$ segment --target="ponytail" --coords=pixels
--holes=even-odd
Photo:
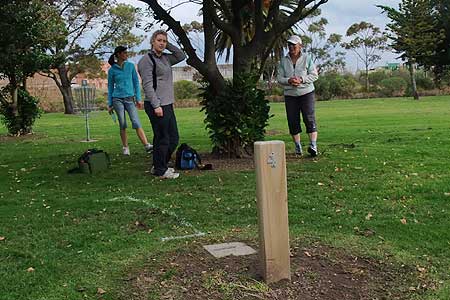
[[[112,54],[108,60],[108,63],[112,66],[116,63],[115,60],[115,54]]]

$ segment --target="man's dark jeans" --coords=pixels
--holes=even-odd
[[[159,117],[155,115],[154,110],[149,101],[145,101],[144,104],[145,110],[150,120],[153,131],[153,159],[154,175],[161,176],[165,173],[168,168],[167,165],[174,151],[175,151],[179,141],[179,137],[176,118],[174,113],[173,104],[162,106],[163,112],[163,116]]]

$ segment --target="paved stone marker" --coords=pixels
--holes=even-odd
[[[249,255],[256,253],[256,251],[255,250],[244,243],[240,242],[233,242],[229,243],[225,243],[209,245],[203,246],[210,254],[217,258],[221,258],[227,256],[232,255],[236,256]]]

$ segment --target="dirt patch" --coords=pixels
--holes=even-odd
[[[291,281],[286,280],[275,284],[266,285],[259,276],[259,263],[257,254],[237,257],[231,256],[219,259],[213,257],[203,249],[201,244],[195,242],[188,250],[168,254],[166,259],[156,264],[155,259],[144,269],[126,279],[128,283],[123,298],[130,299],[196,299],[200,300],[229,299],[259,299],[270,300],[281,299],[322,300],[341,299],[345,300],[378,299],[409,299],[415,291],[410,288],[417,272],[414,268],[404,267],[398,267],[372,259],[354,256],[341,249],[337,249],[317,244],[306,247],[292,247],[291,252]],[[246,243],[257,249],[256,245],[250,242]]]
[[[18,141],[36,140],[40,139],[46,136],[43,135],[34,133],[30,133],[32,134],[27,134],[18,136],[4,135],[0,135],[0,142],[4,142],[15,141],[20,142]]]
[[[254,162],[253,157],[237,158],[219,158],[216,156],[209,153],[199,153],[202,159],[202,163],[206,164],[207,163],[211,163],[213,167],[213,170],[237,170],[235,171],[244,170],[254,170]],[[303,162],[320,159],[320,156],[313,158],[307,154],[303,156],[299,156],[292,153],[286,153],[286,162]]]

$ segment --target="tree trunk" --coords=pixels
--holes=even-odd
[[[408,67],[410,75],[411,81],[412,90],[413,96],[415,100],[419,100],[419,96],[417,91],[416,78],[416,74],[415,70],[414,63],[410,62],[409,64],[408,62]]]
[[[366,93],[369,93],[369,85],[370,87],[369,78],[369,73],[368,66],[366,66],[365,73],[365,83]],[[369,95],[366,96],[369,97]]]
[[[73,97],[71,87],[71,82],[68,75],[68,72],[65,66],[58,66],[58,72],[60,81],[60,83],[56,77],[53,78],[55,81],[63,97],[64,109],[64,113],[67,114],[74,114],[73,101]]]
[[[18,83],[15,77],[14,76],[9,78],[10,83],[11,87],[10,93],[11,93],[12,102],[10,105],[13,115],[16,116],[18,115]]]

